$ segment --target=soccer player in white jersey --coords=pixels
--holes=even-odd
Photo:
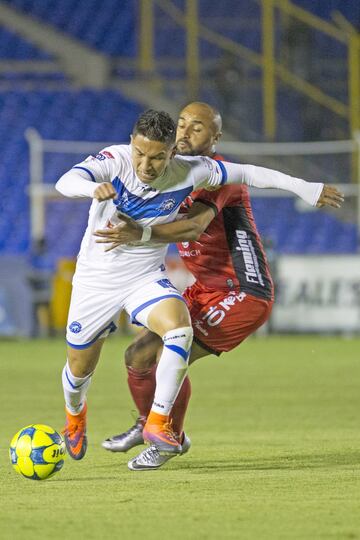
[[[73,290],[67,326],[68,359],[63,371],[63,381],[66,409],[65,440],[70,456],[75,459],[82,459],[87,448],[86,427],[86,393],[99,358],[105,337],[115,329],[120,311],[124,308],[134,321],[148,328],[162,338],[164,345],[156,373],[156,390],[152,407],[143,430],[143,438],[165,455],[181,453],[181,447],[168,422],[169,414],[186,373],[193,334],[189,314],[183,299],[167,278],[164,265],[166,246],[151,241],[152,225],[170,222],[175,219],[181,203],[191,191],[198,188],[217,189],[230,178],[232,183],[241,183],[262,188],[279,188],[291,191],[313,206],[317,205],[324,185],[320,183],[310,183],[264,168],[217,161],[207,157],[192,157],[174,156],[176,127],[167,113],[150,110],[140,116],[134,127],[130,145],[112,146],[79,164],[60,178],[55,187],[67,197],[93,197],[88,226],[82,242],[73,283]],[[95,240],[94,231],[116,225],[119,211],[135,219],[143,228],[141,240],[135,244],[119,246],[109,252]],[[336,204],[341,202],[341,197],[336,190],[328,195]]]

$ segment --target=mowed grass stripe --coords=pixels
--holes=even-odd
[[[125,455],[107,453],[99,446],[103,438],[128,428],[133,421],[131,414],[133,406],[126,387],[126,375],[122,358],[128,339],[112,338],[106,345],[89,393],[89,451],[84,461],[74,462],[68,458],[62,471],[51,480],[40,482],[29,481],[17,475],[9,463],[7,452],[11,436],[24,425],[38,422],[47,423],[60,430],[63,424],[63,402],[60,378],[65,356],[64,342],[60,341],[0,342],[0,392],[1,400],[0,431],[0,509],[1,539],[49,537],[55,539],[141,538],[206,539],[360,539],[360,432],[359,428],[360,376],[359,339],[324,338],[312,337],[275,337],[250,339],[235,351],[218,358],[202,359],[191,368],[193,392],[186,428],[193,441],[192,449],[186,456],[175,458],[159,471],[140,473],[129,472],[125,463],[139,450],[134,450]]]

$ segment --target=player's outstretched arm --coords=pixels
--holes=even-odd
[[[214,208],[199,202],[195,202],[184,219],[166,224],[156,225],[152,227],[147,227],[150,236],[147,241],[151,239],[151,242],[166,243],[197,240],[206,229],[216,214]],[[109,251],[121,245],[141,241],[144,233],[144,228],[138,223],[127,215],[119,212],[118,216],[121,221],[118,225],[112,228],[99,230],[93,234],[99,238],[95,242],[109,244],[105,251]]]
[[[227,183],[244,183],[251,187],[264,188],[274,188],[288,191],[295,194],[312,206],[330,206],[339,208],[344,200],[343,195],[337,188],[320,183],[308,182],[271,169],[249,165],[243,165],[227,162],[223,162],[227,175]]]

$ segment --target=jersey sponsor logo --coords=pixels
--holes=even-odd
[[[82,329],[82,328],[81,324],[77,321],[73,321],[69,326],[69,330],[73,333],[78,334]]]
[[[141,186],[140,189],[144,192],[155,192],[158,191],[154,188],[150,186]]]
[[[154,401],[154,405],[162,409],[165,409],[165,406],[159,403]]]
[[[102,151],[101,150],[100,154],[105,156],[106,157],[111,159],[115,159],[113,155],[108,151],[104,151],[106,150]]]
[[[259,284],[264,287],[264,282],[260,270],[258,261],[255,250],[253,244],[246,231],[242,230],[236,230],[236,236],[238,243],[235,250],[242,253],[244,263],[245,267],[245,277],[248,283],[252,283]]]
[[[199,158],[201,159],[203,163],[209,170],[209,171],[213,171],[215,162],[214,161],[209,159],[210,158],[203,157]]]
[[[170,281],[169,279],[163,278],[165,279],[158,280],[157,283],[164,288],[174,288],[174,287]]]
[[[187,249],[189,246],[189,242],[183,242],[181,243],[184,249]]]
[[[273,295],[273,289],[265,255],[263,251],[260,239],[257,234],[247,194],[247,192],[244,192],[244,201],[238,206],[223,208],[222,214],[228,249],[234,273],[240,285],[241,290],[248,293],[261,298],[271,299]]]
[[[127,192],[124,192],[121,196],[120,198],[114,199],[114,203],[116,204],[118,210],[122,210],[120,209],[126,210],[129,206],[130,205],[129,196]]]
[[[110,152],[106,151],[101,151],[101,152],[97,154],[94,156],[92,156],[93,158],[98,160],[101,161],[105,160],[106,158],[115,159],[113,155]]]
[[[171,199],[164,200],[158,208],[159,211],[165,211],[172,210],[176,205],[176,200],[173,198],[169,198]]]
[[[191,250],[179,250],[179,253],[180,257],[195,257],[200,255],[201,253],[202,252],[198,249],[193,249]]]
[[[166,337],[163,338],[164,343],[171,340],[174,340],[182,338],[185,338],[188,337],[184,334],[180,335],[178,335]]]
[[[238,295],[235,291],[231,291],[224,299],[214,306],[211,306],[202,318],[194,321],[194,325],[204,336],[208,336],[209,334],[206,326],[211,327],[219,325],[223,320],[228,312],[230,312],[232,307],[238,303],[243,301],[247,296],[245,292],[240,292]]]

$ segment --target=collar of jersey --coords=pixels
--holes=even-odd
[[[153,187],[153,182],[152,184],[148,184],[140,180],[136,174],[136,179],[140,188],[144,191],[153,192],[157,192],[158,190],[157,188]],[[157,178],[153,181],[155,182],[159,179]]]
[[[151,184],[147,184],[143,182],[136,176],[137,179],[140,184],[140,187],[152,188],[150,189],[154,192],[156,192],[160,190],[158,188],[159,182],[161,182],[167,170],[167,166],[160,176],[157,177]]]

